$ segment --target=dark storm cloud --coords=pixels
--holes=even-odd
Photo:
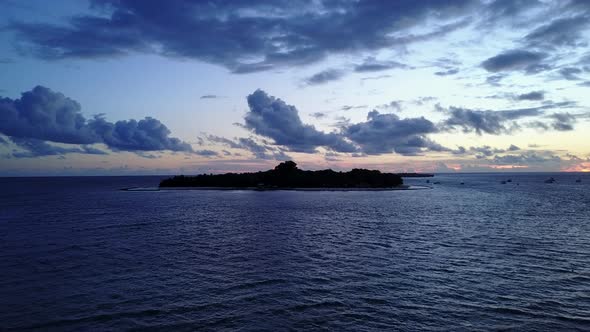
[[[344,72],[341,70],[333,69],[329,69],[317,73],[305,79],[304,82],[308,85],[318,85],[326,83],[332,81],[338,80],[344,76]]]
[[[372,57],[368,57],[370,58],[366,58],[362,64],[359,64],[354,67],[354,71],[362,73],[369,72],[374,72],[398,68],[403,69],[410,68],[406,65],[395,61],[379,61]]]
[[[517,101],[518,100],[522,100],[539,101],[544,99],[544,92],[542,91],[534,91],[516,96]]]
[[[511,50],[487,59],[481,64],[483,68],[490,72],[514,71],[519,70],[523,70],[528,73],[537,73],[537,72],[549,69],[546,65],[539,63],[548,56],[545,53],[535,52],[524,50]]]
[[[235,72],[243,73],[273,69],[280,66],[306,64],[318,61],[333,53],[372,51],[439,37],[466,25],[463,19],[468,9],[481,3],[468,0],[444,1],[434,0],[412,1],[313,1],[309,0],[291,1],[282,0],[232,1],[173,1],[169,2],[122,0],[101,1],[95,0],[91,9],[97,13],[77,15],[64,24],[51,24],[18,22],[10,25],[10,29],[16,31],[21,50],[46,59],[111,57],[136,52],[155,53],[167,56],[189,58],[222,65]],[[422,35],[411,35],[410,28],[436,26]],[[440,25],[424,25],[427,19]]]
[[[438,109],[448,113],[449,117],[442,123],[442,128],[446,130],[450,129],[459,128],[465,133],[474,132],[480,136],[484,133],[498,135],[505,133],[510,133],[519,127],[514,120],[527,117],[539,116],[543,114],[542,107],[512,110],[498,111],[484,110],[474,110],[452,106],[447,109],[439,107]]]
[[[404,155],[417,155],[426,151],[441,151],[448,150],[427,138],[426,135],[437,131],[435,125],[430,121],[422,117],[418,118],[414,118],[400,119],[396,114],[381,114],[375,110],[368,113],[367,120],[368,121],[350,125],[343,130],[343,134],[362,148],[362,152],[369,154],[379,154],[395,152]]]
[[[583,37],[584,35],[584,28],[590,24],[590,16],[578,16],[574,17],[562,18],[553,21],[536,29],[525,37],[525,39],[529,45],[537,47],[541,45],[554,46],[580,46],[580,40],[582,40],[582,45],[587,45],[587,44]]]
[[[82,114],[80,105],[75,101],[49,89],[38,85],[33,90],[23,93],[20,99],[0,98],[0,133],[15,139],[35,140],[71,144],[84,144],[103,143],[113,150],[138,151],[147,151],[164,150],[192,152],[192,148],[189,144],[169,136],[170,132],[166,126],[156,119],[148,117],[140,121],[132,120],[118,121],[114,123],[109,122],[99,115],[88,121]],[[27,145],[33,150],[36,146],[32,143]]]
[[[321,146],[339,152],[353,152],[357,149],[337,133],[326,133],[319,131],[312,125],[303,124],[299,116],[298,111],[293,105],[287,105],[283,100],[267,95],[263,90],[257,90],[247,97],[249,107],[250,111],[245,116],[245,128],[246,128],[261,136],[273,139],[276,144],[287,147],[289,150],[297,152],[313,152],[316,148]]]

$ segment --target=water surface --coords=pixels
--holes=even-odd
[[[123,329],[210,330],[331,330],[344,331],[377,330],[558,330],[590,330],[590,176],[575,174],[472,174],[468,175],[439,175],[430,181],[441,181],[430,190],[378,192],[196,191],[126,192],[118,188],[157,185],[159,177],[43,178],[0,178],[0,330],[119,330]],[[408,184],[425,185],[425,179],[406,179]],[[554,184],[542,183],[549,175],[557,178]]]

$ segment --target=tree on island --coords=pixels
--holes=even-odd
[[[297,164],[292,161],[284,161],[271,170],[251,173],[229,173],[216,175],[212,174],[204,174],[193,176],[186,176],[182,175],[163,180],[159,187],[223,187],[272,189],[281,188],[387,188],[400,186],[404,183],[400,175],[392,173],[383,173],[377,170],[355,169],[348,172],[337,172],[330,169],[315,171],[307,171],[297,168]]]
[[[297,170],[298,170],[297,165],[295,162],[289,160],[281,163],[274,168],[274,170],[278,172],[283,174],[292,173]]]

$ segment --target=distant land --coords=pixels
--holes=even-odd
[[[383,173],[378,170],[354,169],[348,172],[338,172],[330,169],[314,171],[308,171],[297,168],[297,164],[291,160],[281,163],[271,170],[247,173],[205,174],[190,176],[179,175],[161,181],[160,188],[183,187],[224,188],[246,188],[264,190],[301,188],[302,189],[357,189],[361,188],[382,189],[390,188],[395,189],[404,189],[402,175],[393,173]],[[412,177],[423,176],[432,176],[431,174],[405,173]]]

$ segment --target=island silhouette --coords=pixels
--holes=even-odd
[[[400,175],[393,173],[383,173],[378,170],[356,169],[346,172],[335,171],[330,169],[313,171],[299,169],[294,161],[284,161],[271,170],[246,173],[204,174],[193,176],[178,175],[161,181],[160,187],[198,187],[221,188],[249,188],[263,190],[294,188],[316,188],[320,189],[337,188],[398,188],[403,187],[403,180]]]

